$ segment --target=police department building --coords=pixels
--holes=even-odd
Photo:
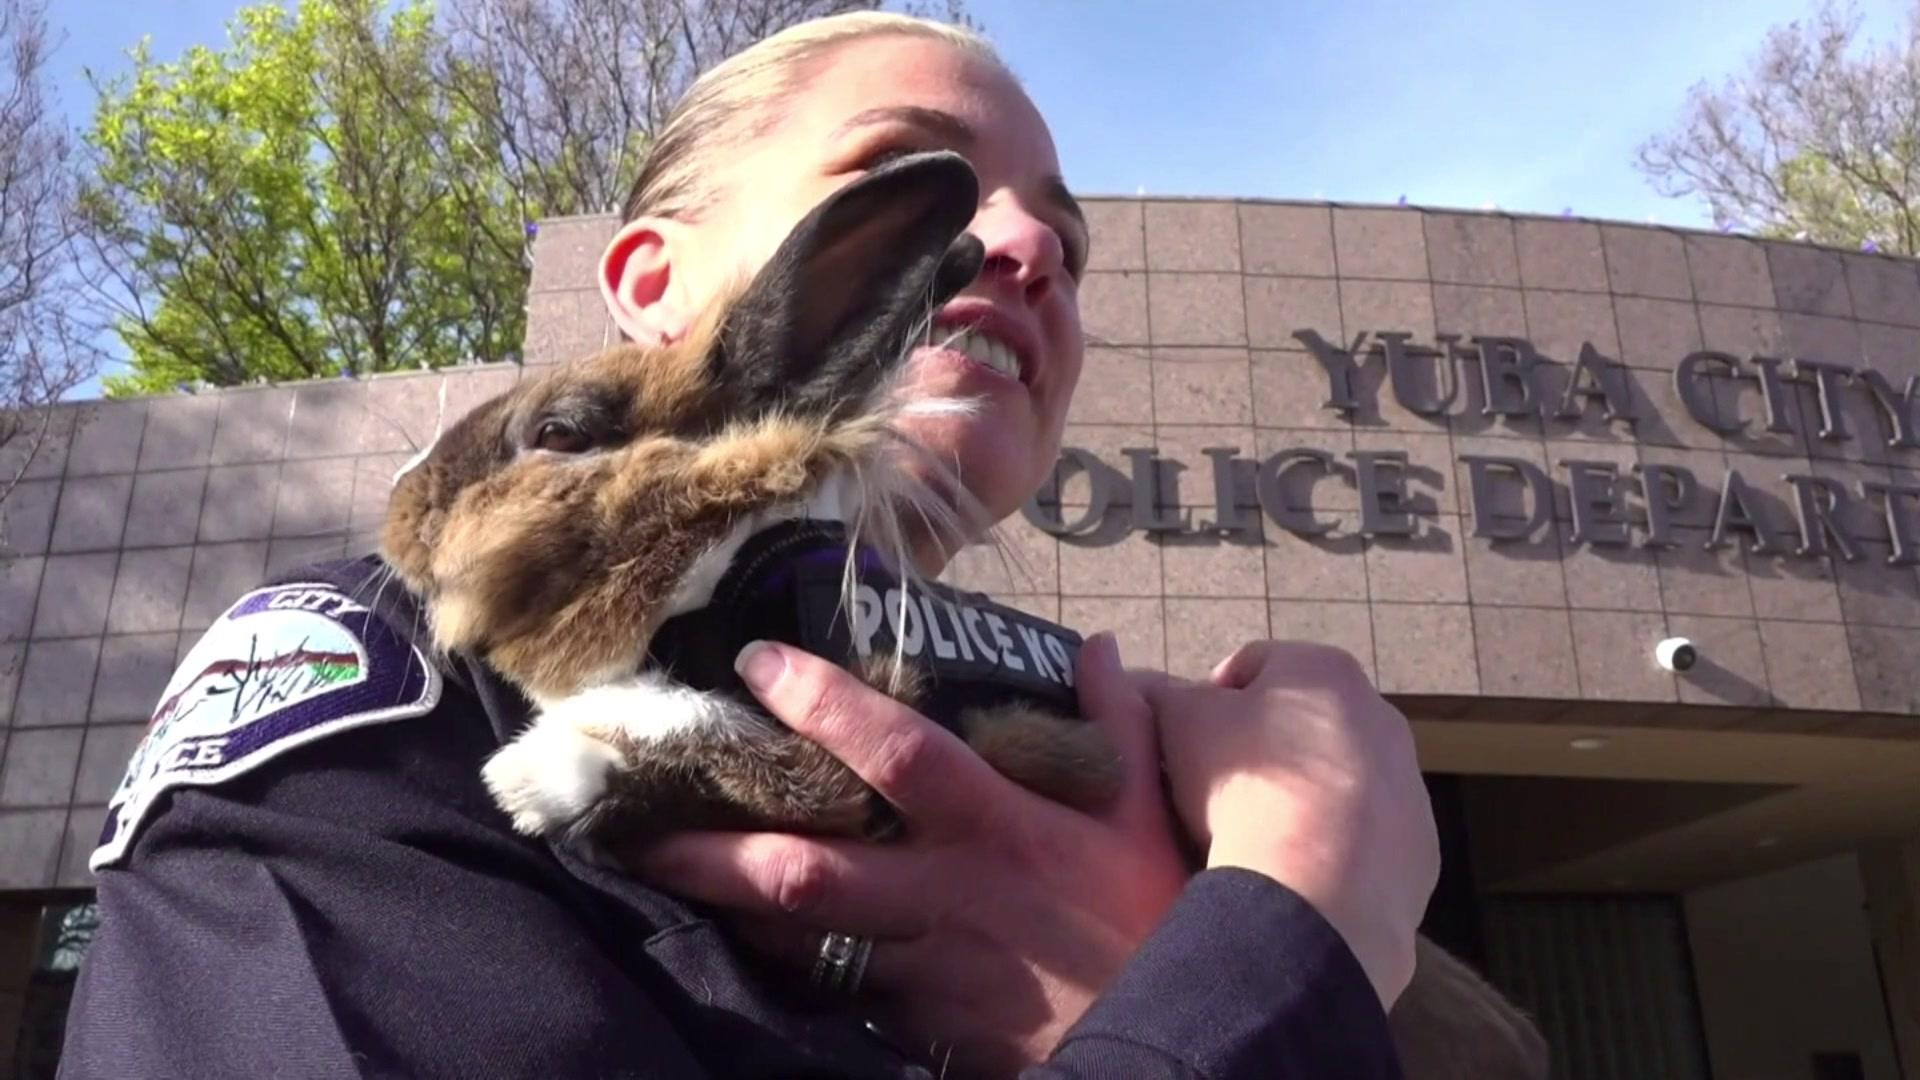
[[[1414,722],[1448,857],[1428,927],[1539,1018],[1566,1077],[1920,1080],[1920,263],[1876,255],[1608,222],[1303,203],[1094,199],[1094,259],[1080,294],[1090,347],[1054,481],[1004,528],[1015,558],[969,551],[948,579],[1085,632],[1117,630],[1128,662],[1196,675],[1249,638],[1308,638],[1349,649]],[[90,920],[88,862],[124,768],[178,661],[220,612],[271,570],[371,549],[392,473],[446,421],[528,374],[614,340],[592,273],[612,220],[547,221],[538,232],[524,366],[504,365],[98,403],[63,410],[0,515],[0,1073],[51,1077],[66,993]]]

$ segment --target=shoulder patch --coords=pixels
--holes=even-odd
[[[420,650],[336,586],[322,582],[301,582],[258,589],[245,595],[217,619],[174,671],[111,804],[89,869],[98,870],[124,857],[139,826],[161,794],[176,787],[214,785],[236,777],[290,750],[343,730],[426,714],[439,703],[442,676]]]

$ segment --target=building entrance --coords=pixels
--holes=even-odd
[[[1479,964],[1491,980],[1535,1016],[1555,1051],[1556,1075],[1575,1080],[1912,1080],[1919,1066],[1900,1029],[1913,973],[1903,920],[1913,911],[1903,838],[1920,833],[1920,746],[1908,741],[1690,728],[1476,723],[1457,720],[1417,722],[1449,868],[1429,915],[1429,933]]]

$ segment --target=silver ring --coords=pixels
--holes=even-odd
[[[831,931],[823,935],[818,953],[812,970],[812,983],[815,988],[826,992],[851,996],[858,992],[873,946],[873,941],[868,938]]]

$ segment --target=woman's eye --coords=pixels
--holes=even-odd
[[[1063,233],[1062,238],[1066,267],[1069,276],[1077,281],[1083,278],[1088,257],[1087,244],[1071,233]]]
[[[918,151],[908,146],[895,145],[881,147],[864,155],[860,163],[861,167],[869,170],[878,168],[888,163],[906,157]]]
[[[576,454],[589,450],[593,442],[588,435],[575,426],[559,420],[547,420],[542,423],[537,432],[534,441],[535,448],[559,453]]]

